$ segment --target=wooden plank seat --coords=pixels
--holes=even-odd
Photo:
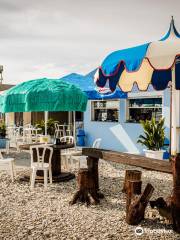
[[[172,171],[171,162],[170,162],[166,160],[160,160],[156,159],[148,158],[144,156],[126,153],[123,153],[109,150],[101,149],[87,148],[83,148],[82,150],[82,154],[87,156],[105,160],[123,164],[128,165],[145,168],[145,169],[158,171],[168,173],[172,173]]]

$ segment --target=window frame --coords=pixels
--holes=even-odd
[[[162,106],[157,108],[161,108],[162,110],[162,116],[163,118],[163,114],[164,98],[163,93],[164,92],[160,91],[157,93],[152,92],[142,93],[144,94],[140,93],[134,93],[128,94],[128,98],[126,99],[125,114],[125,123],[140,124],[140,122],[133,122],[129,121],[129,108],[130,110],[129,104],[129,100],[134,99],[144,99],[161,98],[162,100]],[[153,107],[147,107],[150,108],[155,108]],[[139,107],[142,108],[144,107]],[[145,110],[145,107],[144,108]]]
[[[103,100],[91,100],[90,103],[90,121],[96,123],[96,122],[99,123],[109,123],[114,124],[114,123],[116,124],[120,122],[120,99],[103,99],[105,100],[101,99]],[[112,101],[110,102],[114,101],[118,102],[118,110],[117,108],[118,114],[118,121],[99,121],[93,120],[94,118],[94,108],[93,103],[96,102],[103,102],[106,101],[104,102]],[[107,108],[110,109],[114,109],[112,108]],[[107,109],[106,107],[105,109]]]

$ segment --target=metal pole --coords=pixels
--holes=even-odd
[[[171,114],[171,127],[170,125],[171,130],[170,133],[171,131],[170,141],[171,147],[170,145],[171,155],[174,156],[176,155],[177,147],[177,138],[176,133],[177,129],[175,128],[177,128],[176,124],[177,126],[176,113],[176,97],[175,80],[175,63],[172,69],[172,85],[171,89],[172,87],[171,100],[171,110],[170,108]]]
[[[47,137],[47,127],[48,115],[48,111],[46,111],[44,112],[45,122],[45,134]]]
[[[75,111],[73,111],[73,129],[74,141],[75,149],[76,147],[76,122],[75,115]]]
[[[172,128],[172,84],[171,82],[170,89],[170,134],[169,149],[169,153],[171,156],[171,144],[172,146],[171,142]]]

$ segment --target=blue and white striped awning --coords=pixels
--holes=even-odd
[[[140,91],[146,91],[150,83],[157,90],[164,90],[168,85],[169,81],[171,81],[171,70],[173,66],[175,66],[176,84],[176,89],[180,89],[180,35],[175,27],[173,18],[172,18],[169,29],[167,33],[163,38],[158,41],[146,43],[146,44],[123,50],[116,51],[107,56],[97,71],[94,78],[96,83],[98,87],[104,87],[109,81],[109,86],[112,92],[115,90],[117,85],[119,85],[120,89],[125,92],[131,91],[134,84],[136,83]]]

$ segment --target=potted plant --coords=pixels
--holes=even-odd
[[[157,123],[153,117],[150,121],[146,120],[147,121],[142,121],[140,122],[144,130],[144,135],[140,135],[138,140],[137,142],[145,146],[148,149],[144,149],[145,155],[146,157],[158,159],[163,159],[163,153],[166,151],[162,150],[162,148],[164,146],[165,134],[164,122],[164,118],[160,119]]]
[[[48,118],[47,125],[47,133],[49,137],[48,138],[48,142],[52,142],[54,137],[55,129],[55,124],[60,122],[53,120],[51,117],[49,120]],[[41,128],[41,132],[44,136],[45,134],[45,124],[44,120],[42,120],[38,123],[36,123],[36,127],[39,128]]]

